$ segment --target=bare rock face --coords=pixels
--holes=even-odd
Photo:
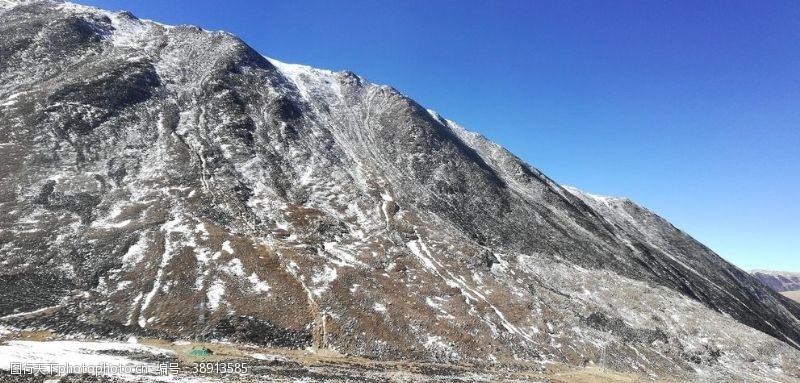
[[[613,368],[699,379],[797,378],[800,358],[800,305],[774,292],[659,217],[628,200],[595,196],[559,185],[502,148],[423,107],[390,87],[373,84],[350,72],[331,72],[265,58],[233,35],[184,26],[172,27],[83,6],[44,1],[0,4],[0,294],[0,322],[8,325],[38,327],[60,332],[122,337],[132,334],[170,338],[217,339],[294,348],[317,347],[369,358],[504,364],[519,360],[581,365],[598,361],[604,349]],[[46,315],[18,315],[45,308]]]

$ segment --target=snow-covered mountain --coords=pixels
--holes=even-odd
[[[751,274],[764,284],[777,292],[800,291],[800,273],[792,272],[787,272],[767,270],[752,270]]]
[[[604,352],[612,369],[692,380],[788,380],[800,377],[800,305],[774,292],[653,213],[626,199],[596,196],[559,185],[501,147],[422,106],[388,86],[374,84],[350,72],[333,72],[267,59],[231,34],[139,20],[129,13],[114,13],[65,2],[0,2],[0,300],[0,326],[45,328],[60,334],[93,334],[114,339],[134,335],[175,339],[217,339],[290,348],[316,348],[372,358],[513,366],[520,362],[580,365],[597,362]]]

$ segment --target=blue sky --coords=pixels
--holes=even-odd
[[[262,54],[285,61],[332,69],[349,69],[376,83],[389,84],[449,118],[500,143],[559,182],[598,194],[626,196],[663,216],[740,267],[800,271],[800,206],[797,202],[800,169],[800,1],[653,1],[649,0],[533,1],[281,1],[115,1],[81,1],[110,9],[129,9],[138,16],[172,24],[188,24],[236,33]]]

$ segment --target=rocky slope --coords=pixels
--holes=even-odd
[[[786,272],[763,270],[754,270],[750,273],[762,283],[774,290],[778,292],[800,291],[800,273]]]
[[[317,348],[378,359],[509,365],[516,361],[581,365],[597,363],[605,352],[611,368],[657,376],[671,375],[696,380],[790,380],[799,377],[800,305],[776,293],[656,215],[628,200],[595,196],[560,185],[500,147],[425,108],[390,87],[373,84],[352,73],[321,70],[267,59],[230,34],[140,20],[128,13],[113,13],[64,2],[0,2],[0,215],[0,325],[46,329],[63,334],[93,334],[116,339],[133,334],[170,339],[215,339],[285,348]]]

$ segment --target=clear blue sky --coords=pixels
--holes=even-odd
[[[661,215],[743,269],[764,268],[800,271],[800,206],[797,201],[800,184],[800,1],[652,1],[648,0],[534,1],[247,1],[94,1],[81,2],[110,9],[129,9],[138,16],[172,24],[188,24],[236,33],[262,54],[288,62],[302,63],[324,68],[352,70],[374,82],[390,84],[425,105],[503,145],[556,180],[596,194],[627,196]]]

